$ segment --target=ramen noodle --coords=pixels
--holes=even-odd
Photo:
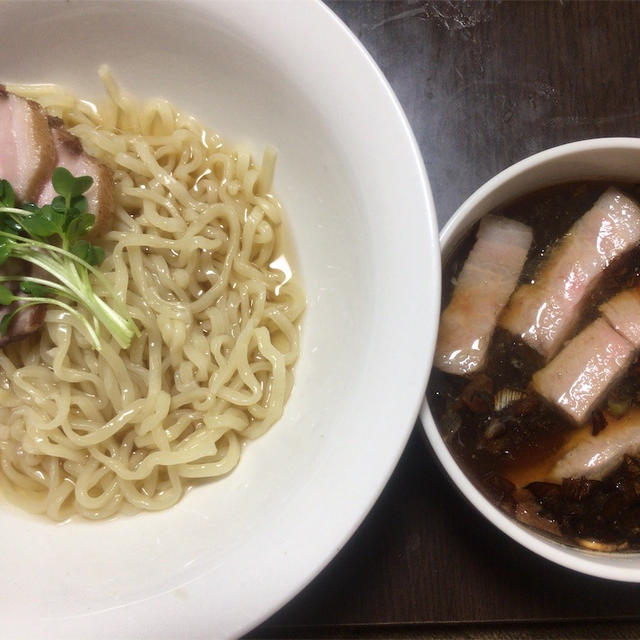
[[[76,513],[91,519],[106,518],[128,506],[144,510],[160,510],[175,504],[195,480],[225,475],[237,465],[244,440],[257,438],[279,419],[293,383],[292,368],[299,355],[299,320],[305,305],[304,295],[283,253],[282,207],[270,192],[275,158],[273,149],[267,149],[259,167],[246,149],[233,148],[165,100],[138,101],[120,90],[106,67],[99,70],[107,98],[94,105],[55,85],[7,85],[10,91],[39,102],[49,114],[61,118],[69,131],[80,139],[85,150],[113,170],[116,202],[113,226],[97,240],[107,255],[100,268],[140,330],[125,351],[103,329],[100,351],[93,349],[76,318],[56,307],[49,307],[42,332],[0,350],[0,487],[9,499],[30,510],[60,521]]]

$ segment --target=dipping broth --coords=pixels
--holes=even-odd
[[[503,310],[491,335],[483,366],[459,376],[434,368],[427,392],[432,414],[444,439],[461,468],[489,499],[520,522],[570,544],[600,551],[640,550],[640,360],[637,349],[620,338],[629,348],[623,363],[619,357],[620,372],[612,374],[605,388],[588,408],[587,418],[579,420],[531,381],[569,352],[572,341],[597,327],[618,334],[603,318],[603,306],[619,293],[640,286],[640,244],[636,243],[609,262],[585,293],[571,328],[555,351],[544,353],[499,324],[506,314]],[[534,234],[515,289],[535,283],[551,257],[555,259],[575,224],[611,186],[638,203],[640,199],[640,185],[592,181],[567,183],[534,192],[490,213],[528,225]],[[463,266],[476,242],[479,223],[473,226],[448,258],[443,269],[443,310],[449,305]],[[575,466],[575,451],[609,456],[607,464],[598,469]],[[597,451],[621,440],[624,433],[628,443],[614,451]],[[560,474],[564,468],[572,471],[566,477]],[[483,305],[483,299],[472,304]]]

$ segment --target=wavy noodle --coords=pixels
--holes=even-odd
[[[94,519],[109,517],[127,506],[156,511],[177,503],[192,479],[216,477],[230,472],[240,459],[242,440],[261,436],[280,417],[293,382],[291,369],[299,354],[299,319],[305,307],[304,296],[282,255],[283,236],[281,207],[270,191],[276,154],[267,148],[260,168],[255,165],[246,149],[230,149],[220,139],[162,99],[140,103],[122,92],[105,67],[99,70],[108,98],[96,106],[54,85],[12,86],[10,90],[38,101],[81,139],[86,150],[113,169],[117,191],[114,227],[100,240],[107,256],[101,268],[142,331],[125,352],[103,331],[101,352],[91,350],[75,317],[52,308],[47,311],[45,327],[39,336],[6,346],[0,353],[0,488],[10,499],[30,510],[60,521],[75,513]]]

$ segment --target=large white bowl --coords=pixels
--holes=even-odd
[[[609,138],[580,141],[556,147],[534,155],[506,169],[481,187],[460,207],[441,232],[441,244],[443,263],[447,260],[467,230],[485,214],[526,194],[543,187],[570,181],[587,179],[632,182],[640,182],[640,138]],[[427,436],[443,467],[466,498],[490,521],[505,533],[528,549],[563,566],[587,574],[621,581],[640,582],[640,553],[595,553],[571,547],[541,535],[505,515],[478,490],[457,464],[440,434],[425,399],[421,411],[421,419]]]
[[[264,437],[246,447],[239,467],[226,479],[195,488],[172,510],[96,523],[77,521],[57,525],[0,505],[0,637],[156,638],[235,637],[260,622],[299,591],[340,549],[370,509],[394,468],[416,418],[427,379],[437,322],[439,299],[439,248],[433,203],[420,153],[399,104],[375,64],[350,32],[317,0],[286,2],[232,2],[11,2],[1,4],[2,74],[4,81],[58,82],[90,96],[101,94],[96,69],[106,61],[125,88],[140,96],[164,96],[194,114],[228,139],[247,143],[259,153],[267,142],[279,149],[275,188],[286,208],[299,268],[309,297],[295,387],[283,419]]]

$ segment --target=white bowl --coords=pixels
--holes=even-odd
[[[576,142],[546,150],[521,161],[505,170],[478,189],[456,212],[440,233],[443,262],[447,259],[467,230],[484,215],[496,207],[505,204],[537,189],[574,180],[589,179],[640,182],[640,138],[607,138]],[[640,582],[640,553],[596,553],[574,548],[541,535],[510,518],[497,508],[476,488],[455,461],[440,434],[425,399],[421,411],[421,420],[429,440],[443,467],[462,493],[488,520],[520,544],[543,557],[569,568],[587,574],[621,581]]]
[[[296,384],[284,416],[268,434],[245,448],[239,467],[225,479],[192,489],[177,506],[165,512],[116,518],[102,523],[75,521],[58,525],[0,505],[0,635],[5,637],[152,638],[235,637],[259,623],[307,584],[347,541],[375,501],[396,464],[414,424],[426,384],[435,337],[439,304],[440,260],[434,208],[421,156],[402,110],[379,70],[351,32],[318,0],[288,2],[11,2],[2,4],[3,81],[58,82],[91,97],[101,93],[96,70],[105,61],[125,88],[139,96],[163,96],[195,115],[229,140],[246,142],[259,153],[267,142],[278,149],[275,189],[284,204],[309,303],[303,321],[302,355],[295,370]]]

